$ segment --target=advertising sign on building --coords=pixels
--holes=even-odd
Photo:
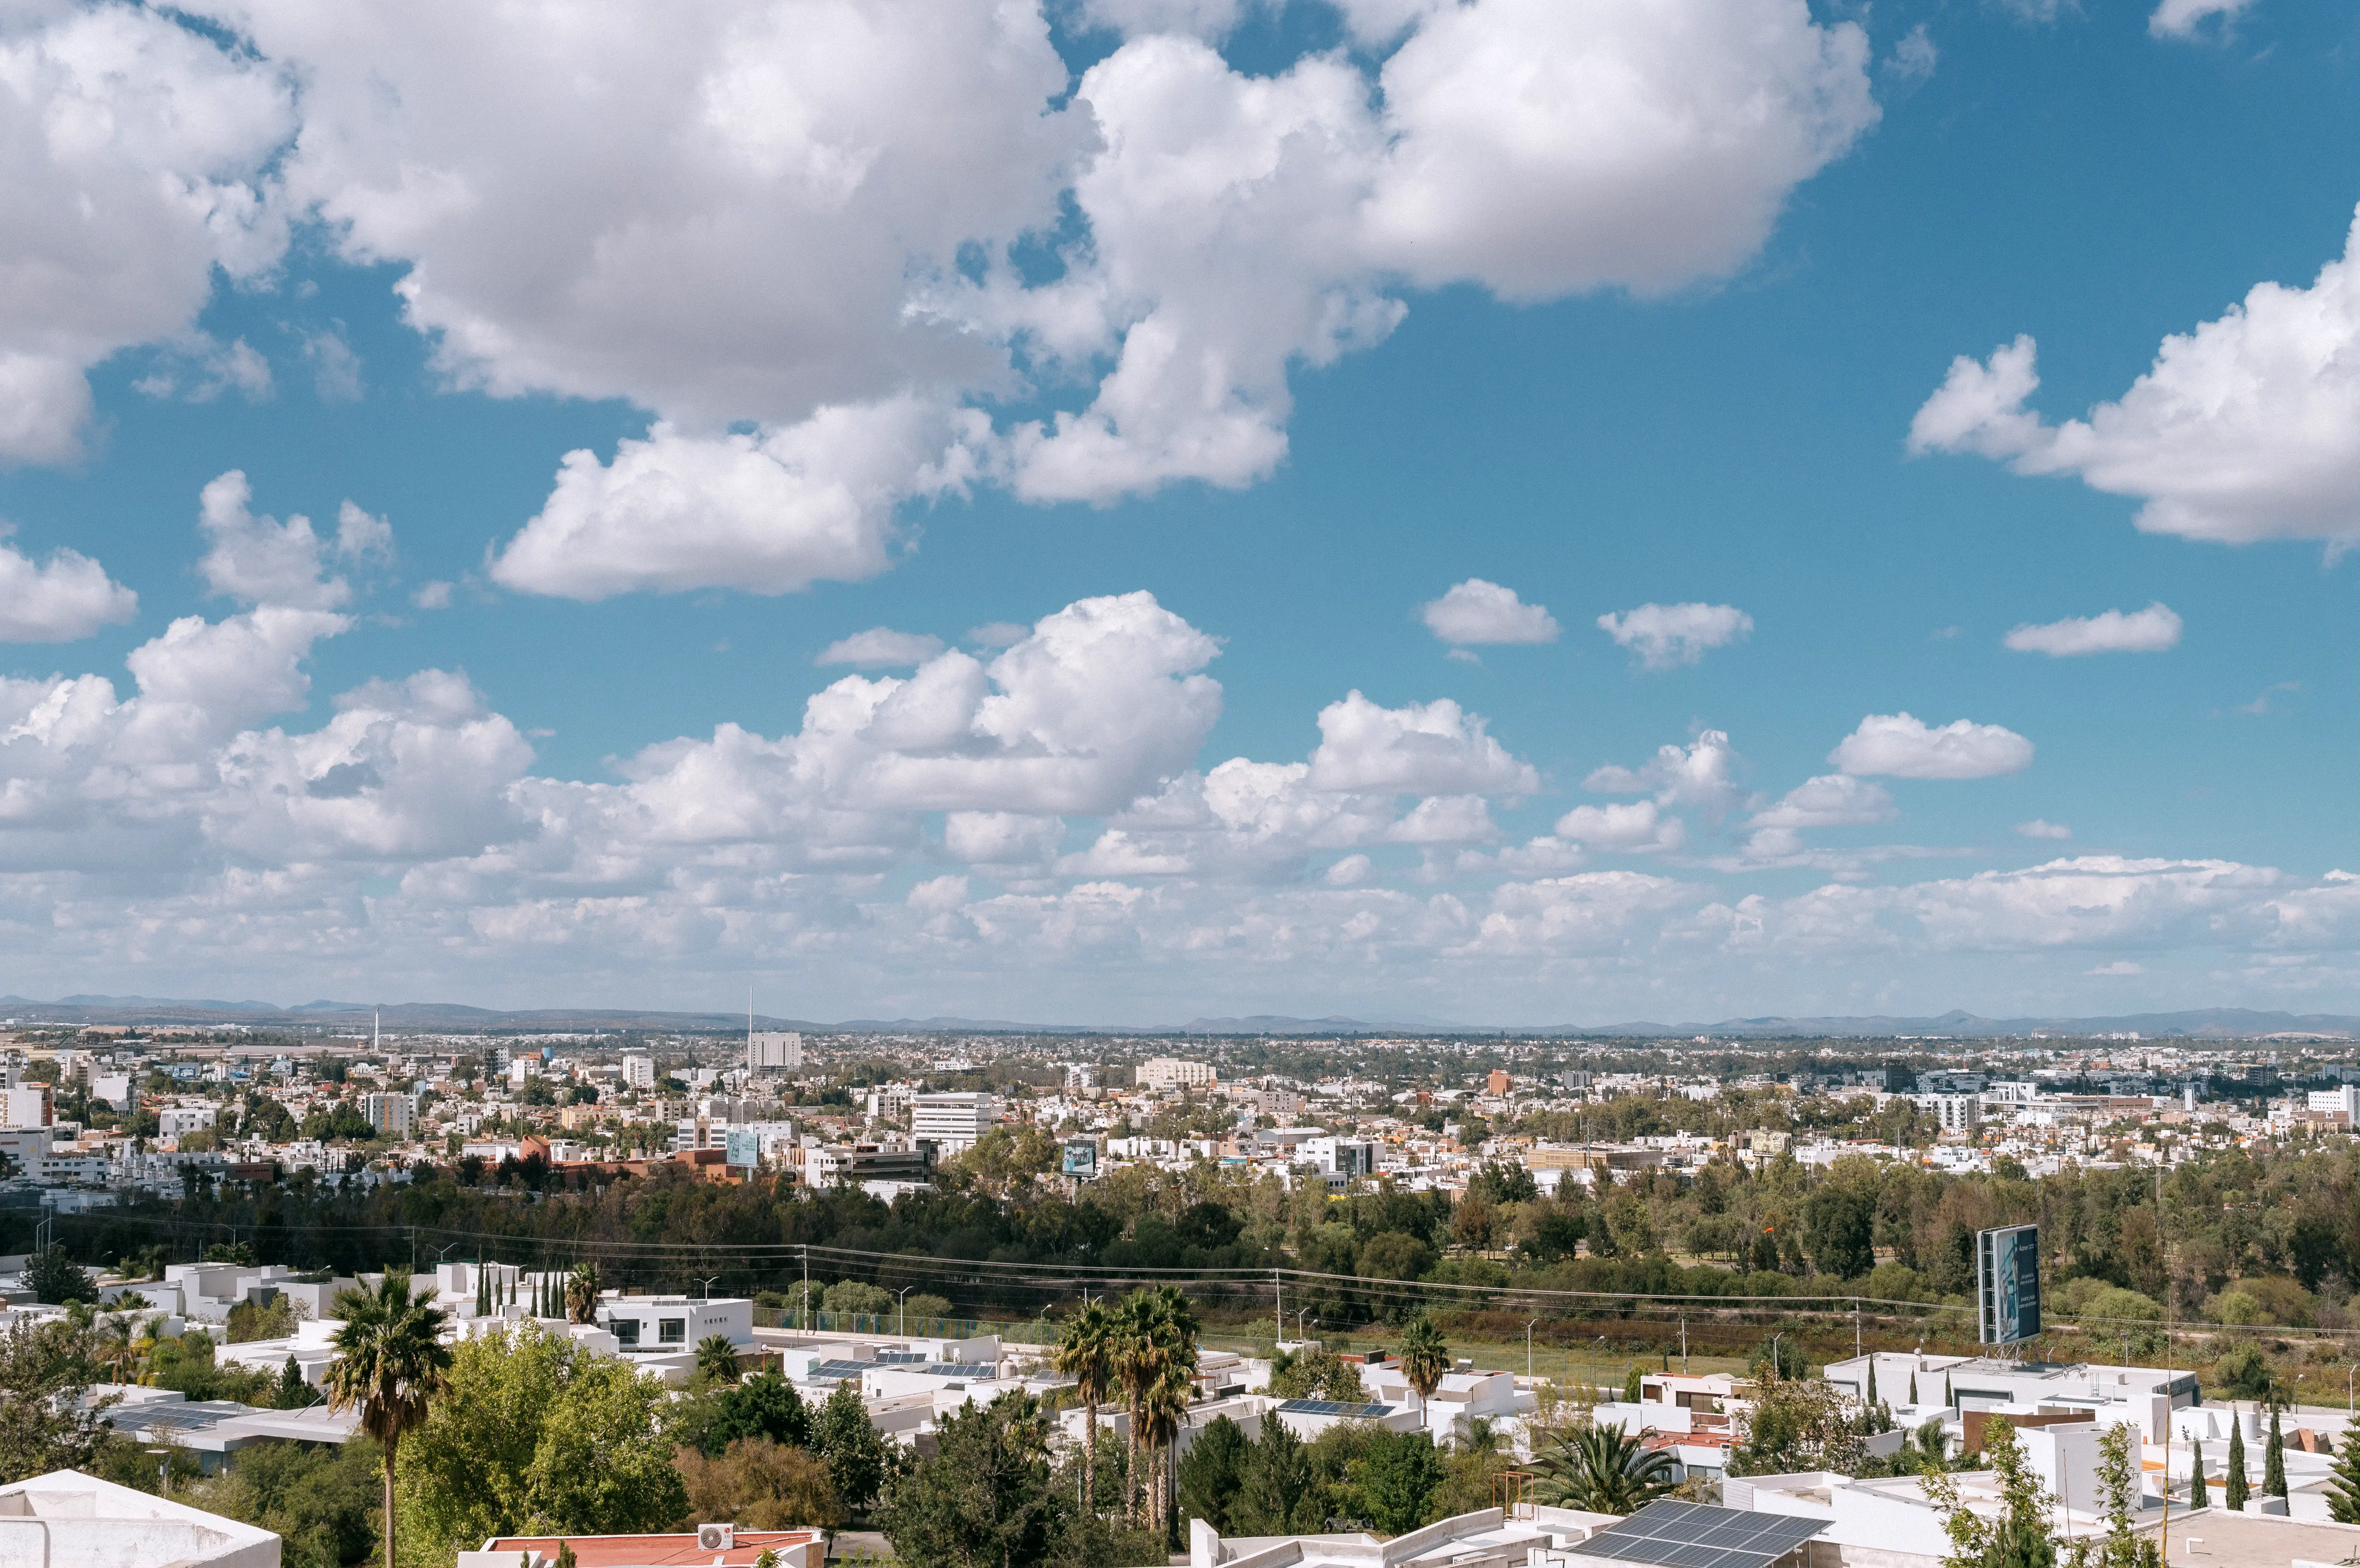
[[[2038,1269],[2038,1228],[2035,1224],[1979,1232],[1976,1240],[1977,1295],[1981,1343],[1991,1345],[2008,1345],[2036,1337],[2042,1332]]]
[[[1098,1149],[1094,1139],[1075,1139],[1065,1144],[1063,1153],[1063,1174],[1083,1180],[1093,1180],[1097,1174]]]
[[[727,1133],[726,1140],[726,1163],[731,1167],[757,1167],[760,1162],[759,1138],[755,1132],[733,1130]]]

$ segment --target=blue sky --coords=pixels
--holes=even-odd
[[[2360,448],[2360,281],[2342,272],[2360,180],[2333,150],[2360,130],[2360,20],[2293,4],[1591,5],[1095,0],[1087,7],[742,5],[683,31],[617,7],[563,41],[460,6],[308,11],[258,0],[197,15],[61,5],[2,26],[0,270],[0,584],[5,990],[720,1007],[752,984],[775,1012],[1152,1022],[1249,1010],[1541,1023],[1825,1011],[2113,1012],[2220,1004],[2360,1011],[2360,852],[2348,806]],[[1644,657],[1600,627],[1609,615],[1702,634]],[[874,627],[906,635],[888,663],[815,662]]]

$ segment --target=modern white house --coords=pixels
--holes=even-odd
[[[0,1568],[280,1568],[282,1542],[276,1533],[68,1469],[0,1486]]]

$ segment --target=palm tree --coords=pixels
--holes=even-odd
[[[739,1371],[735,1345],[725,1335],[716,1334],[705,1337],[698,1343],[695,1353],[696,1372],[710,1382],[736,1384]]]
[[[1626,1435],[1623,1427],[1585,1425],[1561,1436],[1535,1461],[1541,1476],[1534,1489],[1535,1499],[1548,1506],[1570,1507],[1594,1512],[1626,1515],[1672,1490],[1674,1460],[1667,1452],[1644,1450],[1640,1437]]]
[[[1095,1511],[1096,1497],[1094,1474],[1098,1408],[1112,1393],[1117,1375],[1118,1328],[1115,1318],[1102,1305],[1091,1303],[1067,1322],[1063,1337],[1054,1354],[1053,1363],[1059,1374],[1073,1377],[1085,1411],[1085,1442],[1083,1458],[1083,1488],[1086,1507]]]
[[[1401,1371],[1422,1401],[1429,1400],[1451,1365],[1448,1345],[1428,1317],[1422,1313],[1405,1327],[1402,1340]]]
[[[1198,1324],[1192,1306],[1175,1286],[1134,1290],[1113,1313],[1117,1325],[1116,1371],[1125,1394],[1130,1421],[1131,1475],[1138,1475],[1141,1443],[1148,1434],[1151,1399],[1167,1404],[1175,1395],[1165,1385],[1175,1381],[1184,1389],[1175,1396],[1183,1409],[1198,1361],[1196,1340]],[[1139,1520],[1136,1497],[1128,1509],[1134,1523]]]
[[[1193,1389],[1193,1365],[1185,1365],[1177,1358],[1167,1358],[1155,1380],[1145,1389],[1141,1406],[1142,1435],[1149,1452],[1149,1476],[1152,1492],[1149,1501],[1149,1527],[1161,1531],[1168,1530],[1173,1485],[1172,1445],[1185,1421]]]
[[[599,1273],[595,1261],[585,1261],[574,1266],[566,1279],[563,1294],[566,1315],[570,1322],[578,1324],[594,1323],[602,1287]]]
[[[396,1564],[394,1479],[399,1440],[425,1420],[432,1398],[442,1389],[453,1356],[440,1337],[450,1318],[427,1297],[412,1297],[409,1276],[388,1272],[376,1290],[350,1289],[338,1294],[333,1310],[344,1321],[332,1342],[336,1353],[324,1379],[333,1408],[357,1410],[361,1428],[382,1446],[385,1567]]]

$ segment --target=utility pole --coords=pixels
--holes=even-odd
[[[1686,1320],[1684,1314],[1679,1321],[1680,1325],[1684,1376],[1690,1374]]]
[[[810,1287],[808,1263],[808,1245],[804,1244],[799,1247],[803,1262],[803,1289],[798,1309],[798,1329],[808,1329],[808,1320]]]
[[[1533,1333],[1537,1319],[1528,1321],[1526,1331],[1527,1344],[1527,1377],[1529,1382],[1534,1377],[1534,1363]]]
[[[1859,1358],[1862,1353],[1861,1301],[1859,1298],[1854,1297],[1855,1338],[1855,1359]]]
[[[1273,1269],[1274,1298],[1274,1341],[1284,1339],[1283,1286],[1279,1269]]]

